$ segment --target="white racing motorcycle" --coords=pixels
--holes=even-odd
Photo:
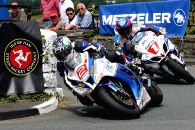
[[[165,77],[165,78],[182,79],[186,81],[190,84],[193,84],[195,80],[193,76],[187,71],[186,65],[181,54],[179,52],[174,44],[170,41],[166,35],[161,35],[157,36],[154,32],[150,31],[147,31],[143,32],[138,32],[134,38],[132,40],[130,44],[135,46],[134,47],[135,55],[141,59],[142,66],[146,72],[152,75],[155,74]]]
[[[89,106],[95,103],[102,107],[113,111],[121,115],[129,117],[139,117],[142,110],[149,105],[155,106],[159,106],[163,100],[163,96],[162,92],[159,87],[155,83],[151,81],[152,83],[148,82],[147,85],[142,82],[139,77],[137,77],[135,73],[130,69],[124,65],[117,63],[112,63],[104,57],[92,58],[87,51],[83,53],[78,53],[78,57],[76,63],[76,67],[73,68],[65,63],[65,68],[67,69],[65,72],[65,85],[70,88],[74,95],[76,95],[81,103]]]

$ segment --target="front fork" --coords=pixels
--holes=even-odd
[[[145,74],[144,75],[143,74],[141,78],[143,83],[143,84],[146,88],[150,88],[152,85],[152,80],[150,76]]]
[[[114,91],[115,92],[119,94],[120,95],[122,96],[120,97],[130,97],[130,96],[124,89],[121,83],[119,81],[119,85],[117,82],[117,84],[112,81],[107,82],[109,83],[103,83],[98,86],[99,87],[104,87],[102,86],[107,87],[108,87]]]

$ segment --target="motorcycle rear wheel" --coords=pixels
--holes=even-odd
[[[140,111],[139,107],[134,99],[131,98],[129,99],[128,100],[129,105],[128,106],[126,101],[121,101],[123,100],[119,98],[121,97],[116,97],[117,93],[110,88],[104,87],[99,87],[97,90],[98,100],[101,101],[102,106],[111,110],[113,110],[118,114],[129,117],[133,118],[137,118],[140,117]]]
[[[186,81],[190,84],[194,84],[195,80],[193,76],[187,71],[186,71],[184,67],[174,61],[173,59],[169,58],[166,62],[167,65],[170,69],[176,76],[180,77]]]

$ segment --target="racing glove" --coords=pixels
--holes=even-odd
[[[98,58],[100,56],[101,57],[105,56],[106,50],[107,49],[104,49],[102,45],[100,44],[102,43],[96,42],[92,42],[94,43],[89,43],[89,44],[83,51],[93,52],[91,53],[95,55],[93,55],[94,58]],[[93,53],[94,52],[96,53]]]
[[[86,47],[83,51],[93,50],[96,51],[100,51],[102,46],[101,45],[97,45],[90,43],[89,43],[88,47]]]
[[[126,61],[126,63],[125,64],[137,74],[140,75],[144,74],[143,73],[143,68],[138,66],[138,64],[141,64],[139,60],[135,59],[135,60],[130,61],[132,62]]]

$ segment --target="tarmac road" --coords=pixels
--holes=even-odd
[[[152,130],[150,129],[159,130],[193,130],[195,127],[195,84],[189,85],[183,84],[183,81],[166,81],[162,78],[158,78],[157,80],[160,88],[162,89],[164,95],[164,99],[162,103],[162,106],[145,110],[139,119],[133,119],[131,120],[118,118],[114,117],[108,113],[103,109],[96,106],[91,107],[83,106],[78,102],[77,102],[76,98],[72,96],[71,92],[67,91],[65,92],[68,97],[68,106],[62,106],[56,110],[50,113],[32,117],[10,120],[0,121],[0,130],[25,130],[29,129],[38,130],[44,130],[42,129],[52,130],[56,129],[57,130],[61,129],[70,130],[87,130],[92,129],[111,130],[117,130],[121,129],[126,130]],[[188,66],[188,69],[193,76],[195,76],[195,66]]]

